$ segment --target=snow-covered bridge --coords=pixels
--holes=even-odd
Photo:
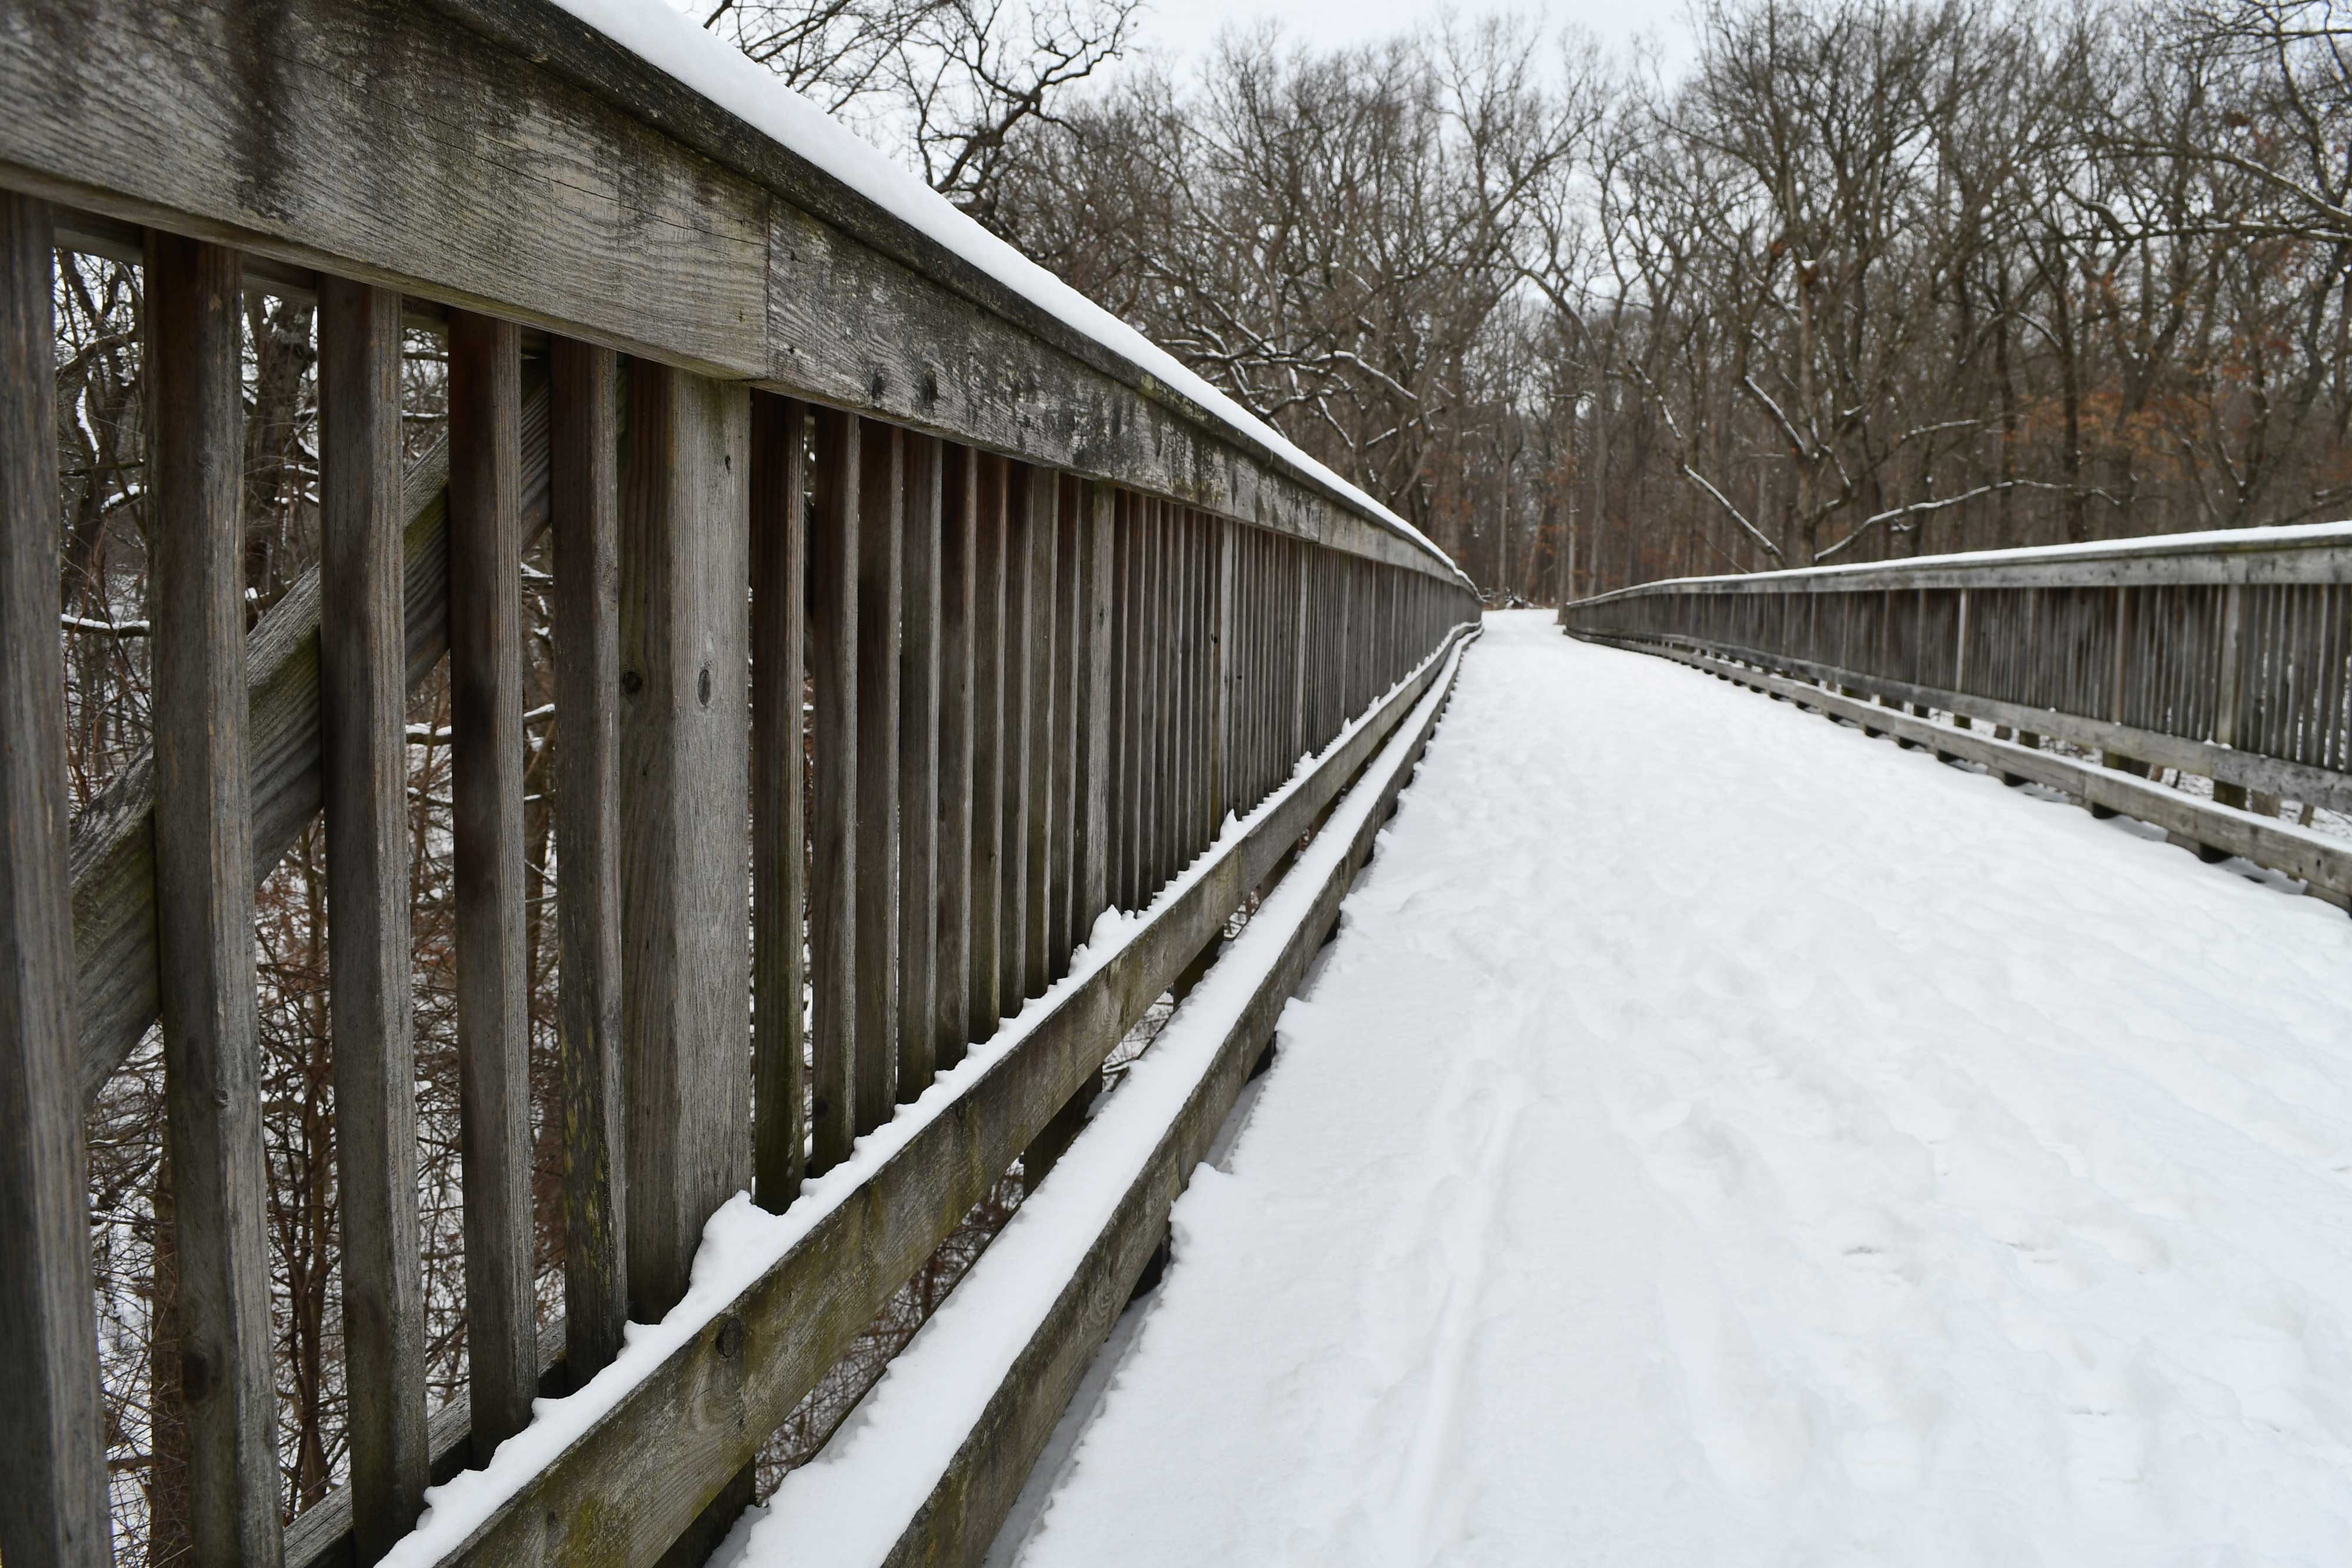
[[[1175,1210],[1175,1265],[1118,1335],[998,1552],[1021,1565],[1256,1563],[2322,1563],[2352,1550],[2352,923],[2241,862],[2208,867],[2128,817],[2098,821],[2052,795],[1843,729],[1662,660],[1565,641],[1539,614],[1490,616],[1423,763],[1318,970],[1280,1019],[1276,1062]],[[870,1431],[844,1433],[842,1464],[885,1441],[895,1404],[886,1379]],[[1007,1235],[1057,1216],[1050,1184]],[[1194,1025],[1187,1004],[1155,1050],[1179,1049]]]
[[[133,1525],[150,1559],[215,1565],[702,1562],[982,1563],[999,1542],[1045,1561],[1547,1561],[1584,1537],[1638,1559],[2085,1553],[2158,1540],[2340,1556],[2346,1237],[2341,998],[2352,855],[2311,813],[2351,807],[2352,543],[2328,529],[1638,590],[1483,633],[1470,583],[1426,538],[664,6],[595,0],[21,0],[0,37],[0,1553],[10,1565],[104,1563]],[[144,538],[134,623],[102,622],[148,692],[118,761],[68,822],[58,575],[55,290],[91,256],[136,272]],[[318,563],[248,600],[241,486],[253,301],[295,301],[316,363],[315,482],[295,486]],[[256,901],[301,845],[302,993],[258,973]],[[756,1514],[745,1511],[789,1421],[857,1407]],[[259,1042],[266,1003],[306,1020],[299,1090],[273,1087]],[[268,1228],[298,1207],[318,1243],[299,1326]],[[94,1192],[83,1134],[90,1114],[148,1154]],[[876,1343],[981,1258],[870,1393]],[[1847,736],[1682,665],[1894,733],[1916,751]],[[2085,800],[2105,822],[2013,793],[1934,754]],[[1355,883],[1434,736],[1437,748],[1370,883]],[[93,1270],[92,1224],[143,1249]]]

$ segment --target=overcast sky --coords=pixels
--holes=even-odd
[[[1181,58],[1198,56],[1227,24],[1251,25],[1267,17],[1278,22],[1288,37],[1327,46],[1368,42],[1408,29],[1420,18],[1435,15],[1438,7],[1421,0],[1149,0],[1141,37],[1156,51]],[[1547,34],[1556,33],[1563,23],[1577,23],[1614,52],[1628,52],[1638,35],[1650,35],[1665,43],[1668,60],[1675,58],[1683,30],[1683,0],[1530,0],[1515,5],[1499,0],[1460,0],[1454,11],[1465,17],[1499,11],[1540,17]]]

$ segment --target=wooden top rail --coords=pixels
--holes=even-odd
[[[2286,800],[2352,811],[2352,524],[2329,524],[2177,536],[1642,585],[1564,605],[1559,622],[1574,635],[1704,652],[1909,705],[2090,747],[2133,772],[2168,767],[2209,776],[2225,806]]]
[[[155,0],[105,6],[19,4],[0,35],[0,184],[57,202],[65,243],[121,252],[127,225],[162,227],[236,247],[299,288],[312,269],[397,289],[405,298],[494,314],[704,374],[797,395],[1169,498],[1347,552],[1467,582],[1410,528],[1248,417],[1171,384],[1182,374],[1040,302],[1059,285],[1014,286],[1026,264],[984,268],[948,244],[547,0],[292,0],[260,11],[237,0]]]
[[[2352,523],[2330,523],[2156,536],[2074,545],[1960,553],[1894,560],[1754,573],[1662,580],[1572,601],[1562,612],[1633,597],[1721,593],[1837,593],[1892,589],[2092,586],[2109,587],[2181,583],[2340,583],[2352,581]]]

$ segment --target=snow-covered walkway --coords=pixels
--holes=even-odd
[[[1176,1210],[1175,1261],[1097,1394],[1083,1398],[1047,1508],[1011,1556],[1027,1568],[1314,1564],[2215,1564],[2352,1563],[2352,920],[2107,823],[1654,659],[1573,643],[1537,613],[1496,617],[1318,977],[1283,1019],[1280,1053],[1219,1170],[1203,1170]]]

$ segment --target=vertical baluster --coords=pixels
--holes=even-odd
[[[415,1522],[429,1477],[417,1188],[412,988],[404,648],[400,298],[392,292],[331,277],[322,281],[318,319],[320,464],[320,745],[330,887],[330,1001],[342,1254],[341,1271],[353,1545],[361,1562],[374,1562]]]
[[[903,1103],[919,1095],[932,1081],[939,1046],[935,991],[940,889],[938,847],[940,700],[940,689],[941,495],[940,443],[929,436],[906,437],[902,610],[899,669],[898,783],[899,825],[898,1096]]]
[[[1027,900],[1032,894],[1027,876],[1031,779],[1032,666],[1035,646],[1034,552],[1032,525],[1034,471],[1025,465],[1010,465],[1003,513],[1005,592],[1003,643],[1002,762],[1003,779],[1000,860],[999,1005],[1007,1016],[1019,1012],[1024,994]]]
[[[824,1173],[847,1157],[854,1139],[856,978],[858,588],[860,434],[856,417],[824,409],[816,410],[817,503],[810,537],[809,652],[814,687],[814,768],[809,908],[813,1014],[811,1176]]]
[[[1051,979],[1049,946],[1054,902],[1053,846],[1063,827],[1057,820],[1054,738],[1060,717],[1055,699],[1058,579],[1058,479],[1051,470],[1034,466],[1028,471],[1026,538],[1030,575],[1027,619],[1032,622],[1027,673],[1026,731],[1029,807],[1025,841],[1024,920],[1021,936],[1020,996],[1041,995]]]
[[[1213,832],[1221,829],[1234,795],[1234,558],[1238,527],[1227,519],[1217,518],[1211,525],[1213,555],[1212,622],[1212,750],[1210,815]]]
[[[974,527],[978,496],[977,455],[966,447],[946,446],[942,452],[940,581],[940,710],[936,855],[938,876],[936,956],[934,961],[936,1067],[942,1071],[961,1061],[971,1034],[973,750],[974,707],[973,608],[975,591]]]
[[[1146,542],[1145,501],[1134,493],[1120,494],[1117,521],[1121,558],[1119,641],[1122,652],[1122,687],[1120,695],[1120,768],[1117,803],[1120,820],[1120,901],[1125,908],[1139,909],[1145,904],[1142,800],[1145,771],[1145,708]]]
[[[2347,609],[2352,607],[2352,595],[2343,585],[2329,584],[2321,589],[2318,618],[2322,626],[2320,729],[2316,764],[2341,771],[2352,766],[2352,727],[2347,727],[2347,655],[2352,655],[2352,637],[2347,635]]]
[[[1175,789],[1173,773],[1174,737],[1171,721],[1174,691],[1177,588],[1174,506],[1162,502],[1155,503],[1153,622],[1152,641],[1153,686],[1150,706],[1153,730],[1152,795],[1153,880],[1155,887],[1167,884],[1179,864],[1173,835]]]
[[[1107,583],[1109,596],[1109,752],[1108,775],[1105,780],[1107,878],[1104,895],[1109,906],[1124,908],[1129,904],[1128,873],[1129,842],[1127,805],[1128,758],[1131,739],[1128,708],[1129,678],[1132,667],[1129,647],[1132,612],[1128,589],[1131,558],[1126,495],[1115,486],[1101,486],[1097,503],[1106,509],[1108,560]]]
[[[754,1190],[761,1207],[780,1213],[797,1194],[807,1155],[804,992],[808,980],[803,908],[806,858],[803,796],[809,414],[805,403],[763,395],[753,399],[750,476],[751,529],[751,768],[753,900]]]
[[[855,887],[856,977],[855,1126],[861,1136],[888,1121],[895,1103],[898,1052],[898,835],[892,798],[898,778],[899,647],[902,592],[904,432],[868,421],[861,435],[857,713],[857,877]]]
[[[1050,978],[1066,973],[1068,955],[1076,944],[1076,853],[1080,830],[1076,815],[1076,746],[1080,727],[1077,701],[1080,653],[1078,643],[1080,593],[1078,482],[1066,476],[1059,479],[1055,535],[1055,564],[1053,755],[1051,774],[1054,800],[1054,824],[1048,865],[1052,897],[1047,925],[1046,956]]]
[[[1215,747],[1213,727],[1216,710],[1216,653],[1213,613],[1216,563],[1211,515],[1195,512],[1192,527],[1192,576],[1191,612],[1192,624],[1193,686],[1190,707],[1191,737],[1188,745],[1193,758],[1191,801],[1193,843],[1203,852],[1214,840],[1219,821],[1213,813]]]
[[[1139,905],[1148,903],[1160,886],[1160,839],[1157,823],[1157,797],[1162,786],[1159,733],[1161,569],[1160,545],[1161,503],[1155,497],[1139,497],[1137,655],[1138,664],[1135,713],[1137,717],[1136,818]]]
[[[1076,789],[1079,807],[1073,821],[1078,835],[1075,936],[1084,942],[1099,915],[1110,906],[1112,752],[1115,722],[1111,706],[1118,674],[1115,641],[1115,554],[1111,487],[1099,482],[1086,485],[1076,519],[1080,533],[1079,604],[1084,632],[1080,643],[1081,720],[1076,748]]]
[[[1291,623],[1286,640],[1291,645],[1291,758],[1306,757],[1312,748],[1312,729],[1307,722],[1307,551],[1305,545],[1291,547]]]
[[[511,323],[459,312],[449,328],[450,585],[454,881],[470,1396],[476,1462],[528,1423],[538,1373],[532,1269],[527,954],[525,948],[521,687],[519,332]]]
[[[1003,853],[1007,752],[1004,745],[1003,676],[1006,635],[1005,594],[1007,470],[1003,458],[975,453],[968,459],[975,465],[973,528],[972,670],[970,959],[968,964],[971,1040],[985,1041],[996,1032],[1002,1015]]]
[[[271,1352],[252,904],[252,866],[240,502],[239,260],[232,252],[169,235],[150,234],[145,293],[151,437],[148,477],[156,516],[152,566],[158,961],[167,1078],[168,1147],[173,1182],[191,1533],[198,1563],[277,1563],[282,1555]]]
[[[1171,517],[1172,591],[1171,632],[1171,677],[1169,707],[1171,731],[1171,840],[1174,848],[1171,871],[1180,870],[1189,862],[1196,847],[1193,833],[1195,784],[1192,769],[1195,759],[1189,747],[1193,681],[1192,570],[1192,516],[1189,508],[1177,507]]]
[[[0,940],[10,958],[0,969],[0,1358],[9,1396],[0,1402],[0,1552],[9,1562],[100,1568],[111,1559],[91,1260],[86,1215],[88,1187],[76,1053],[62,664],[57,628],[58,485],[55,419],[51,213],[45,202],[0,192],[0,509],[9,520],[0,530],[0,698],[10,719],[0,746]]]
[[[2244,677],[2248,620],[2247,588],[2232,582],[2222,589],[2214,674],[2213,736],[2217,743],[2234,747],[2241,744],[2240,717],[2247,681]],[[2247,804],[2245,786],[2215,779],[2212,795],[2217,804],[2242,808]]]
[[[559,338],[551,343],[550,496],[555,566],[556,837],[564,1175],[566,1362],[575,1385],[617,1355],[626,1315],[625,1215],[619,836],[618,409],[616,358],[611,351]]]

